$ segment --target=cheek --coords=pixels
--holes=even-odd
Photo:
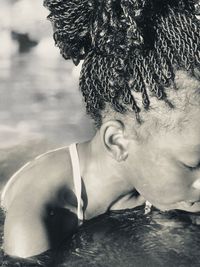
[[[138,191],[147,199],[152,203],[169,204],[179,201],[185,198],[189,193],[192,181],[192,177],[190,177],[190,173],[182,168],[173,166],[173,164],[166,164],[161,166],[157,165],[151,165],[151,168],[146,168],[146,170],[143,170],[142,178],[140,180],[137,185],[138,187]]]

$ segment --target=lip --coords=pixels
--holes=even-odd
[[[194,201],[196,202],[192,202],[191,205],[192,207],[196,205],[200,205],[200,201]]]
[[[191,212],[200,212],[200,201],[192,201],[194,202],[188,201],[181,201],[183,202],[179,202],[178,205],[178,209],[185,210]]]

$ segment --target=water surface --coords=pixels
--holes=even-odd
[[[78,267],[76,266],[85,267],[91,266],[107,267],[111,266],[120,267],[164,267],[191,267],[198,267],[200,254],[199,250],[200,234],[200,226],[194,223],[198,218],[196,214],[191,217],[187,213],[175,211],[164,213],[154,210],[148,215],[144,215],[144,211],[143,206],[133,210],[127,210],[119,212],[114,212],[103,215],[84,224],[70,241],[65,241],[58,251],[50,252],[29,260],[13,260],[5,256],[3,258],[3,266],[41,266]]]

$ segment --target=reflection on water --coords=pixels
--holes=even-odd
[[[92,266],[107,267],[113,266],[118,267],[164,267],[195,267],[199,266],[199,258],[200,226],[192,224],[192,220],[187,213],[175,211],[168,213],[162,213],[156,210],[147,216],[144,213],[143,206],[134,210],[128,210],[121,212],[115,212],[103,215],[93,220],[88,222],[80,228],[79,232],[73,236],[71,242],[65,242],[58,252],[46,253],[39,257],[29,260],[18,261],[19,266],[35,266],[84,267]],[[12,266],[14,261],[4,256],[4,266]]]
[[[47,150],[58,146],[67,145],[75,141],[82,141],[91,137],[94,131],[90,121],[86,116],[82,100],[78,88],[78,79],[79,69],[75,68],[70,61],[66,61],[60,56],[58,48],[55,48],[52,33],[51,24],[45,19],[49,12],[43,6],[41,0],[34,0],[33,4],[31,0],[2,0],[0,12],[0,35],[1,39],[0,52],[0,192],[3,185],[10,175],[26,162],[35,156]],[[29,53],[19,53],[20,44],[24,47],[32,47]],[[34,42],[37,46],[29,45]],[[15,32],[15,37],[13,40],[13,32]]]
[[[4,68],[0,67],[0,120],[1,126],[13,127],[17,130],[23,132],[39,134],[52,141],[66,142],[69,143],[74,139],[83,139],[91,133],[91,126],[84,113],[84,109],[78,89],[78,75],[76,76],[72,63],[56,58],[51,59],[45,58],[40,59],[34,51],[28,54],[15,55],[10,64],[5,63]]]
[[[39,46],[33,49],[30,53],[20,54],[16,54],[11,58],[7,57],[1,58],[0,71],[0,167],[0,190],[6,179],[23,164],[35,156],[49,149],[60,146],[69,144],[75,141],[82,141],[89,138],[93,133],[92,123],[86,115],[81,95],[78,89],[78,81],[79,69],[76,69],[71,62],[63,60],[59,55],[51,52],[53,48],[43,45],[43,41]],[[43,52],[45,46],[50,55],[44,53],[40,54],[41,49]]]

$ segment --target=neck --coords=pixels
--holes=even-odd
[[[102,143],[99,133],[97,132],[93,139],[87,142],[82,143],[78,145],[78,150],[80,161],[80,166],[82,178],[83,179],[88,201],[88,205],[87,209],[88,213],[88,217],[96,216],[104,212],[108,209],[110,205],[122,196],[134,191],[134,187],[127,170],[125,161],[118,162],[109,155]]]

